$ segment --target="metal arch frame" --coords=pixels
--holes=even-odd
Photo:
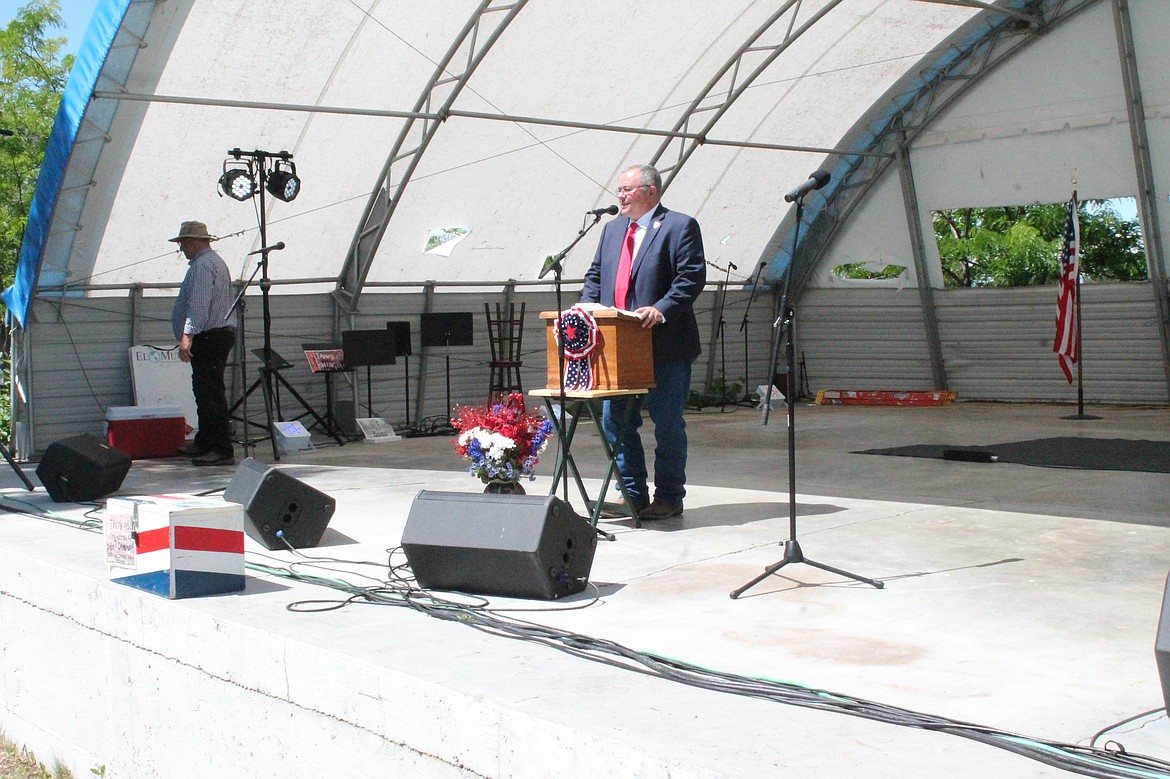
[[[448,118],[451,107],[487,54],[528,0],[482,0],[435,69],[399,135],[373,189],[346,254],[333,294],[343,311],[350,313],[356,310],[358,299],[376,253],[403,192],[409,183],[423,155],[440,127]],[[483,41],[479,43],[486,16],[506,12]],[[462,52],[466,52],[466,61],[461,72],[453,75],[448,68]],[[420,115],[441,100],[436,119]],[[393,174],[404,162],[405,168],[395,181]],[[417,139],[410,148],[406,147],[417,129]],[[445,97],[439,94],[446,88]]]
[[[844,0],[830,0],[798,28],[792,28],[804,0],[788,0],[746,39],[694,99],[673,126],[672,132],[687,135],[665,139],[651,158],[651,164],[656,166],[675,142],[680,144],[676,159],[669,165],[658,167],[663,176],[663,191],[667,188],[680,169],[703,142],[706,136],[737,100],[771,64],[799,38]],[[790,12],[791,16],[781,42],[771,46],[756,46],[757,41]],[[763,58],[751,72],[739,80],[741,69],[747,57],[763,53]],[[696,137],[686,129],[693,118],[709,112],[710,116]],[[725,91],[717,88],[730,75],[730,82]],[[714,95],[715,101],[707,103]]]
[[[832,180],[806,210],[807,217],[800,244],[800,263],[793,267],[793,299],[798,299],[812,273],[855,208],[859,206],[891,164],[909,165],[909,147],[932,120],[974,86],[984,76],[1047,31],[1101,0],[1042,0],[1039,6],[1028,0],[1020,0],[1036,13],[1023,16],[1016,7],[992,8],[974,18],[952,35],[950,47],[899,81],[845,137],[840,146],[854,150],[847,154],[828,156]],[[786,268],[793,258],[786,245],[794,228],[790,215],[782,222],[761,256],[774,275]],[[932,374],[945,377],[942,364],[932,365]],[[920,0],[948,4],[975,5],[971,2],[951,3],[946,0]],[[936,326],[926,337],[937,342],[938,334]],[[928,328],[934,320],[926,310],[923,316]],[[929,284],[929,280],[919,277],[918,285]]]
[[[1111,0],[1129,122],[1138,190],[1137,197],[1147,258],[1147,266],[1154,293],[1156,307],[1161,325],[1160,330],[1163,361],[1168,393],[1170,395],[1170,291],[1167,286],[1167,278],[1160,220],[1158,215],[1156,185],[1150,153],[1147,124],[1141,90],[1128,0]]]

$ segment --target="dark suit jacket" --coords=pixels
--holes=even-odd
[[[632,263],[630,288],[627,294],[627,308],[631,311],[643,306],[652,305],[664,315],[666,321],[651,330],[655,361],[688,362],[697,358],[702,350],[693,305],[705,285],[706,275],[705,257],[699,225],[693,217],[667,209],[660,204]],[[615,278],[622,245],[630,222],[628,218],[618,218],[607,223],[603,230],[594,260],[586,275],[580,301],[613,306]]]

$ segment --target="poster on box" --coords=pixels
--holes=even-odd
[[[109,500],[102,523],[104,537],[106,544],[106,562],[111,566],[132,569],[136,569],[136,544],[135,540],[136,524],[133,502],[122,500]]]
[[[192,437],[197,425],[197,411],[191,385],[191,372],[190,365],[180,360],[177,348],[161,349],[148,345],[131,346],[129,350],[132,385],[137,406],[177,406],[182,409],[187,425],[188,438]]]

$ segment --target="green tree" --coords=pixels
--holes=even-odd
[[[1021,286],[1054,283],[1059,279],[1059,259],[1067,216],[1067,203],[1015,207],[969,208],[934,213],[934,225],[946,287]],[[1084,201],[1079,209],[1083,281],[1147,279],[1147,268],[1139,222],[1121,217],[1106,201]]]
[[[31,0],[0,32],[0,132],[0,247],[0,284],[6,287],[12,284],[33,193],[54,119],[73,63],[73,56],[60,53],[67,38],[48,36],[51,31],[62,26],[59,0]],[[8,333],[2,334],[3,345],[0,355],[0,365],[5,391],[0,392],[0,439],[9,440],[10,412]]]
[[[58,0],[33,0],[20,9],[10,23],[0,31],[0,129],[13,133],[0,137],[0,231],[0,279],[5,287],[11,284],[35,185],[54,118],[73,63],[73,55],[62,55],[65,37],[49,37],[51,32],[63,24]]]

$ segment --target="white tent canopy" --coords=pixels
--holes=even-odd
[[[120,284],[180,278],[183,268],[165,253],[165,240],[182,219],[201,218],[223,237],[222,253],[240,258],[258,246],[256,207],[216,195],[216,183],[230,149],[291,152],[305,188],[293,203],[268,201],[268,239],[288,244],[274,276],[284,279],[338,277],[374,193],[387,189],[394,211],[368,264],[368,281],[534,279],[545,256],[561,249],[580,227],[583,211],[609,204],[615,175],[628,164],[653,160],[671,171],[666,203],[701,219],[712,260],[752,268],[790,207],[781,196],[823,163],[829,150],[891,85],[977,12],[974,8],[914,0],[600,3],[500,2],[287,2],[110,0],[127,9],[89,103],[66,179],[86,179],[55,212],[42,276],[53,284]],[[471,233],[446,260],[423,254],[431,230],[453,226],[469,228]],[[593,247],[584,245],[565,270],[580,276]],[[672,137],[673,131],[706,137],[699,146]]]
[[[653,162],[665,173],[665,205],[699,218],[709,261],[731,270],[728,282],[782,282],[792,253],[793,207],[783,196],[819,168],[832,173],[830,185],[808,196],[791,285],[802,311],[801,348],[812,356],[809,371],[822,386],[954,388],[970,397],[1070,400],[1049,346],[1054,290],[944,290],[931,221],[932,209],[1065,201],[1077,174],[1081,198],[1136,197],[1150,263],[1150,282],[1086,292],[1086,323],[1100,312],[1109,322],[1089,335],[1109,361],[1089,361],[1096,400],[1164,402],[1169,393],[1165,232],[1169,172],[1170,56],[1160,42],[1170,7],[1160,0],[652,0],[641,2],[332,0],[102,0],[78,58],[37,191],[16,283],[4,299],[22,325],[29,300],[105,296],[178,283],[185,269],[166,242],[184,219],[202,219],[223,239],[216,246],[244,280],[263,241],[287,244],[269,263],[274,292],[328,294],[340,317],[360,313],[360,295],[391,286],[418,292],[420,285],[535,284],[545,258],[565,248],[592,219],[585,212],[610,204],[616,175],[630,163]],[[262,238],[257,202],[222,197],[216,184],[233,151],[290,154],[304,189],[291,203],[267,197]],[[848,284],[831,271],[845,261],[903,265],[907,270],[893,286]],[[565,278],[580,279],[597,244],[588,237],[565,259]],[[454,228],[467,233],[437,252],[425,251],[433,233]]]

